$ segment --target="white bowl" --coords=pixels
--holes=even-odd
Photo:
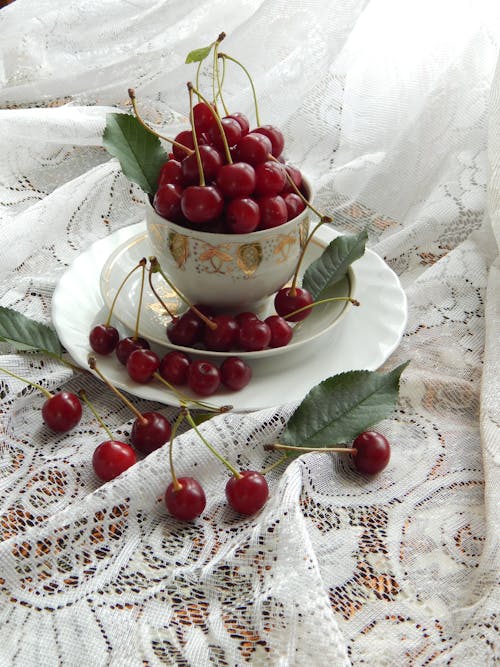
[[[147,230],[151,245],[163,271],[169,276],[175,286],[192,302],[211,306],[221,310],[255,308],[287,283],[294,273],[301,250],[306,240],[309,229],[309,208],[305,209],[300,215],[284,224],[270,229],[244,234],[214,233],[183,227],[158,215],[148,200],[146,206],[146,216]]]

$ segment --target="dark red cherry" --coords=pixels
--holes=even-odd
[[[269,326],[264,322],[258,319],[250,319],[239,326],[238,342],[240,347],[246,351],[259,351],[264,349],[268,346],[271,339],[271,331]]]
[[[248,133],[250,126],[249,121],[246,115],[240,112],[234,112],[227,117],[234,118],[240,125],[242,132],[242,136]]]
[[[183,180],[181,162],[174,159],[166,162],[161,168],[158,180],[158,188],[162,187],[163,185],[170,184],[182,186]]]
[[[193,150],[194,148],[194,143],[192,134],[192,130],[183,130],[175,137],[175,141],[184,146],[188,149]],[[176,160],[180,161],[190,154],[190,151],[186,151],[178,146],[174,145],[173,144],[172,151]]]
[[[390,444],[383,434],[373,431],[366,431],[357,436],[352,445],[357,451],[353,456],[354,465],[358,471],[367,474],[376,474],[384,469],[390,461]]]
[[[55,394],[45,401],[42,410],[42,418],[46,425],[52,430],[56,432],[64,432],[68,431],[78,424],[82,415],[82,407],[79,398],[73,393],[66,391],[62,391]]]
[[[136,382],[144,384],[152,380],[154,373],[156,373],[160,364],[160,358],[154,351],[145,349],[137,349],[130,354],[127,360],[126,366],[129,377]]]
[[[249,515],[254,514],[261,509],[267,500],[269,495],[269,491],[267,483],[264,476],[260,473],[256,471],[242,471],[239,478],[232,476],[228,481],[226,485],[226,497],[231,507],[236,511],[242,514]]]
[[[142,419],[136,418],[133,424],[130,437],[131,443],[137,450],[146,455],[159,448],[169,441],[171,434],[171,426],[168,420],[162,414],[155,412],[147,412],[142,414]]]
[[[259,206],[255,200],[249,197],[243,198],[236,198],[230,201],[226,208],[225,215],[225,226],[228,232],[238,234],[243,234],[250,233],[256,230],[260,223],[261,215]]]
[[[274,306],[277,313],[289,321],[296,322],[303,320],[311,313],[312,309],[306,307],[313,303],[313,298],[309,292],[303,288],[296,287],[294,292],[288,287],[283,287],[276,293],[274,301]],[[290,316],[290,313],[303,308],[305,309],[294,315]]]
[[[175,489],[174,484],[170,482],[165,494],[165,500],[166,506],[170,514],[175,518],[185,521],[191,521],[201,515],[206,505],[206,497],[202,487],[196,479],[186,477],[176,479],[181,488]]]
[[[286,193],[283,198],[285,202],[287,209],[287,214],[288,220],[291,220],[298,216],[305,208],[305,205],[302,199],[294,192]]]
[[[265,125],[252,130],[252,133],[259,133],[265,136],[270,140],[272,147],[272,155],[277,158],[280,156],[283,151],[284,147],[284,138],[283,133],[279,129],[274,126],[269,125]]]
[[[242,129],[240,123],[234,118],[228,116],[221,119],[221,123],[229,147],[233,146],[238,143],[242,136]],[[209,139],[214,146],[218,148],[223,148],[224,145],[219,127],[216,125],[210,128],[207,134]]]
[[[249,365],[239,357],[232,356],[225,359],[220,368],[221,379],[224,386],[234,391],[238,391],[245,387],[249,382],[252,376],[252,371]]]
[[[300,171],[295,167],[291,165],[286,165],[285,168],[288,174],[291,178],[297,188],[300,190],[302,185],[302,175]],[[287,177],[287,182],[284,189],[284,192],[290,192],[294,191]]]
[[[199,146],[199,152],[202,163],[202,167],[206,183],[207,182],[214,180],[223,163],[220,153],[213,147],[206,145]],[[195,153],[182,160],[181,166],[184,185],[198,184],[200,179],[197,159]]]
[[[139,337],[136,338],[132,337],[127,337],[121,340],[120,340],[116,348],[116,355],[119,361],[124,365],[126,365],[128,358],[133,351],[137,349],[150,349],[150,344],[146,339]]]
[[[112,440],[107,440],[102,443],[95,449],[92,460],[93,468],[96,474],[102,481],[107,482],[115,478],[136,463],[136,456],[131,446],[123,442]]]
[[[204,326],[203,322],[191,311],[186,311],[181,317],[171,321],[167,327],[167,336],[172,344],[187,347],[193,347],[197,342],[201,340],[203,334]]]
[[[158,372],[167,382],[176,386],[184,385],[187,381],[188,370],[191,362],[190,357],[183,352],[175,350],[173,350],[163,356]]]
[[[269,347],[274,348],[282,347],[288,345],[293,336],[293,329],[285,319],[278,315],[273,315],[265,318],[265,323],[269,326],[271,333],[271,338],[269,343]]]
[[[279,195],[273,196],[264,196],[259,198],[258,202],[261,214],[261,219],[259,229],[270,229],[281,225],[287,222],[288,217],[286,205],[283,198]]]
[[[203,132],[207,132],[211,127],[217,125],[214,115],[211,110],[208,104],[200,102],[193,106],[194,123],[197,133]]]
[[[204,329],[203,341],[207,350],[214,351],[228,351],[232,349],[237,340],[239,327],[236,321],[232,316],[226,315],[216,315],[211,320],[216,324],[216,328],[213,329],[207,326]]]
[[[279,162],[269,161],[263,162],[256,166],[255,171],[256,180],[255,189],[256,196],[271,196],[278,195],[283,189],[287,181],[285,168]]]
[[[217,177],[217,185],[221,193],[226,199],[239,198],[243,198],[249,196],[254,191],[256,180],[254,168],[249,164],[242,161],[222,166],[219,171]]]
[[[255,166],[260,163],[266,161],[272,150],[272,145],[270,140],[265,135],[257,133],[248,133],[240,139],[237,145],[236,154],[238,160]]]
[[[181,199],[181,210],[185,217],[191,222],[197,224],[202,224],[216,220],[221,214],[223,210],[224,201],[219,190],[212,186],[198,186],[194,185],[186,188],[183,193]]]
[[[182,186],[173,184],[167,183],[159,187],[153,198],[153,206],[156,212],[162,217],[173,222],[181,222],[183,218],[181,207]]]
[[[102,355],[108,355],[115,349],[119,341],[119,334],[117,329],[112,326],[104,324],[99,324],[92,329],[89,335],[89,343],[93,351]]]
[[[204,360],[195,360],[190,365],[188,373],[188,385],[194,393],[200,396],[209,396],[215,393],[219,387],[221,381],[219,369],[215,365],[208,361]]]

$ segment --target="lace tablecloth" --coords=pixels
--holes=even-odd
[[[223,49],[241,59],[254,74],[263,118],[284,128],[288,154],[316,183],[316,206],[332,215],[339,231],[353,233],[369,226],[369,244],[399,275],[409,300],[409,319],[402,343],[385,365],[388,369],[409,358],[396,411],[378,427],[394,445],[390,466],[375,478],[359,477],[344,459],[308,453],[269,474],[271,497],[262,512],[248,520],[234,514],[224,503],[225,472],[189,430],[179,438],[175,458],[180,473],[196,472],[209,498],[204,515],[190,526],[169,518],[161,498],[169,480],[167,447],[152,453],[112,483],[99,484],[89,462],[103,434],[89,411],[72,433],[56,437],[40,425],[42,394],[3,374],[0,378],[2,472],[0,506],[0,664],[12,667],[32,665],[102,666],[213,665],[493,666],[498,658],[497,642],[500,272],[498,253],[500,202],[500,72],[496,70],[500,35],[498,2],[351,0],[285,2],[281,0],[201,1],[188,0],[55,2],[18,0],[0,11],[0,303],[49,324],[52,292],[65,269],[92,242],[143,218],[143,196],[102,148],[101,135],[109,108],[126,106],[128,87],[134,86],[149,121],[179,127],[188,109],[184,83],[195,75],[183,62],[188,51],[211,42],[222,29],[229,35]],[[205,435],[240,466],[262,469],[276,457],[263,451],[263,444],[277,439],[294,403],[254,413],[220,415],[204,425]],[[98,381],[38,354],[17,353],[1,342],[1,366],[54,388],[85,389],[113,431],[124,436],[132,423],[128,409]],[[247,84],[228,76],[226,97],[232,109],[253,112]],[[138,409],[155,408],[171,418],[176,409],[137,400]]]

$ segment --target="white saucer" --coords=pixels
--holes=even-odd
[[[219,391],[207,400],[216,406],[232,404],[235,411],[251,411],[302,399],[309,390],[323,379],[340,372],[357,369],[375,370],[383,363],[399,344],[406,324],[407,310],[406,297],[395,273],[372,251],[368,251],[355,263],[356,295],[362,306],[348,308],[341,322],[332,331],[289,354],[248,360],[254,373],[251,381],[241,392]],[[52,320],[61,342],[78,364],[86,368],[89,351],[88,334],[94,325],[105,321],[108,310],[104,303],[100,290],[100,272],[112,253],[120,246],[145,231],[145,223],[140,223],[122,229],[95,243],[78,257],[60,279],[53,296],[52,305]],[[176,396],[157,382],[141,385],[130,380],[124,367],[112,356],[99,358],[99,368],[117,386],[136,396],[172,405],[179,405]],[[325,244],[337,235],[331,229],[319,228],[316,238]],[[129,333],[121,323],[114,323],[122,333]],[[155,347],[161,355],[165,350]]]
[[[307,318],[294,326],[294,334],[292,340],[287,346],[251,352],[237,351],[238,356],[246,360],[250,358],[263,358],[291,352],[325,334],[340,323],[351,306],[348,301],[326,303],[315,307]],[[124,279],[143,257],[148,258],[154,252],[145,229],[118,246],[105,263],[101,272],[100,285],[101,293],[107,307],[111,308],[114,298]],[[146,277],[140,317],[140,334],[149,341],[158,345],[183,351],[191,355],[207,356],[207,351],[171,344],[166,335],[166,327],[171,318],[165,311],[152,291]],[[142,279],[142,271],[137,270],[127,280],[116,301],[113,312],[117,319],[132,332],[134,332]],[[158,273],[153,278],[153,286],[161,298],[174,315],[185,311],[186,307]],[[325,292],[321,298],[355,296],[355,269],[349,271],[349,277],[340,281]],[[328,242],[337,235],[333,234],[327,241],[319,240],[315,237],[307,247],[303,263],[304,270],[313,261],[320,256]],[[257,313],[261,319],[275,313],[272,299],[268,299]],[[228,352],[209,352],[210,356],[222,359],[228,356]]]

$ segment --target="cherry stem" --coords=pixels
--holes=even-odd
[[[189,423],[199,437],[205,445],[218,460],[225,465],[228,470],[239,480],[242,476],[207,440],[206,440],[199,430],[190,413],[186,408],[186,418]]]
[[[47,399],[53,398],[53,394],[47,389],[39,384],[29,380],[14,373],[0,366],[0,371],[1,371],[16,379],[17,379],[29,385],[34,387],[43,393]]]
[[[185,417],[185,410],[186,409],[182,408],[174,423],[172,427],[171,435],[169,445],[169,464],[172,480],[173,487],[176,492],[182,489],[182,485],[178,481],[175,472],[173,461],[173,446],[174,440],[176,436],[178,428]]]
[[[300,269],[307,249],[311,240],[319,227],[326,223],[331,222],[331,218],[327,216],[323,216],[314,227],[312,231],[309,234],[301,250],[297,263],[294,274],[290,291],[291,296],[295,296],[296,290],[296,286]]]
[[[272,471],[274,469],[279,466],[283,463],[288,459],[288,456],[285,452],[285,454],[272,464],[261,470],[261,474],[265,475]]]
[[[229,405],[218,407],[210,404],[190,397],[177,389],[175,386],[170,383],[157,372],[152,375],[154,377],[176,395],[180,402],[184,407],[187,403],[191,403],[205,410],[208,410],[212,413],[221,413],[230,411],[233,407]]]
[[[296,451],[304,453],[317,452],[324,453],[328,453],[353,454],[353,455],[357,454],[357,449],[349,447],[309,447],[285,445],[277,443],[264,445],[264,451],[277,451],[294,452]]]
[[[194,119],[193,104],[193,87],[189,82],[187,85],[189,93],[190,117],[191,128],[196,159],[198,167],[199,175],[199,186],[205,186],[205,180],[202,162],[200,153],[199,148]]]
[[[157,132],[146,123],[145,122],[140,115],[137,108],[135,92],[132,88],[128,88],[128,94],[131,101],[135,117],[136,117],[139,122],[147,131],[161,139],[163,139],[174,146],[178,147],[181,150],[185,151],[187,155],[191,155],[194,151],[186,146],[167,136],[161,134]]]
[[[194,93],[198,95],[201,100],[208,106],[218,126],[218,127],[224,147],[226,157],[228,164],[232,164],[232,159],[229,147],[225,133],[222,125],[221,120],[219,115],[213,107],[208,101],[197,89],[193,87],[191,83],[188,83],[188,88],[190,85]]]
[[[103,374],[97,366],[96,360],[94,356],[89,356],[88,361],[89,366],[100,378],[122,401],[133,413],[141,423],[145,424],[147,421],[137,408],[126,398],[124,394],[115,387]]]
[[[177,314],[172,313],[168,307],[157,292],[152,283],[152,272],[149,268],[148,275],[148,280],[150,288],[154,295],[165,310],[170,317],[171,317],[172,321],[176,321],[178,318]]]
[[[214,44],[213,64],[212,79],[212,88],[213,100],[214,108],[218,114],[217,103],[217,97],[220,92],[220,85],[218,73],[218,68],[217,64],[218,56],[218,51],[219,45],[223,40],[226,36],[224,32],[221,32],[218,37]],[[216,89],[216,81],[217,82],[218,92]]]
[[[70,368],[75,371],[84,373],[88,371],[71,362],[63,358],[62,355],[51,352],[47,350],[43,350],[43,353],[52,358],[57,360]]]
[[[139,326],[142,307],[144,289],[145,275],[145,267],[146,261],[144,258],[144,264],[142,264],[142,270],[141,283],[137,313],[135,328],[133,339],[136,340],[139,336]]]
[[[146,259],[142,258],[138,264],[132,269],[128,273],[123,280],[118,289],[113,299],[107,319],[104,326],[109,327],[110,323],[115,306],[120,293],[125,284],[130,277],[137,269],[146,265]]]
[[[258,105],[256,92],[252,77],[249,72],[243,64],[239,61],[225,53],[219,53],[218,56],[220,58],[226,59],[231,61],[238,65],[245,73],[250,83],[252,91],[254,103],[256,119],[257,126],[260,126],[261,124]]]
[[[99,424],[107,434],[109,439],[112,440],[114,439],[113,435],[100,416],[93,405],[88,398],[85,390],[81,389],[78,393],[79,398],[86,404],[94,415],[97,420]]]
[[[185,295],[181,292],[175,286],[163,271],[159,262],[156,257],[153,256],[149,258],[150,264],[150,270],[154,273],[159,272],[160,274],[169,286],[186,305],[211,329],[215,330],[218,325],[205,315],[189,301]]]
[[[303,194],[297,186],[294,181],[290,174],[285,170],[287,179],[295,193],[297,194],[303,203],[319,218],[325,222],[333,222],[333,219],[328,216],[322,215],[308,200]],[[268,159],[277,162],[281,165],[282,164],[276,157],[271,154],[268,154]]]
[[[350,303],[355,306],[359,306],[360,302],[355,299],[351,297],[331,297],[312,302],[312,303],[295,310],[283,316],[284,319],[286,319],[296,315],[318,305],[321,305],[327,303],[339,301],[346,301]]]
[[[219,78],[219,70],[218,65],[216,71],[217,75],[217,79],[219,90],[218,88],[217,96],[219,97],[225,113],[225,115],[229,115],[229,111],[225,103],[222,92],[223,87],[226,73],[226,62],[224,59],[223,62],[222,79]]]

